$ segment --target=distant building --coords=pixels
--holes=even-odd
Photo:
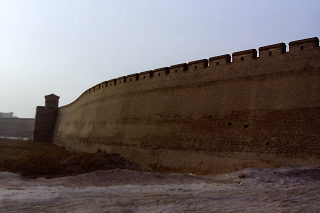
[[[31,138],[32,136],[34,119],[32,118],[21,118],[15,117],[13,112],[6,113],[0,112],[0,136],[3,137],[8,137],[27,138]]]
[[[12,112],[6,113],[0,112],[0,118],[13,118],[13,114],[15,113]]]

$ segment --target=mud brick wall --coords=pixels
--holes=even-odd
[[[290,42],[288,53],[284,43],[260,47],[259,51],[252,49],[218,56],[129,75],[103,82],[89,89],[79,96],[73,103],[59,108],[53,138],[54,143],[60,144],[72,149],[96,153],[98,149],[121,154],[156,171],[175,172],[218,173],[231,171],[246,167],[265,167],[292,164],[320,166],[320,51],[318,38],[312,38]]]

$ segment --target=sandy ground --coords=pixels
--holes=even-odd
[[[0,200],[1,212],[320,212],[320,168],[287,167],[276,169],[246,169],[235,173],[211,176],[179,175],[169,175],[119,169],[106,171],[97,171],[82,175],[48,179],[41,178],[35,179],[26,179],[16,174],[4,172],[0,172]]]
[[[5,212],[320,212],[320,168],[296,167],[292,166],[276,169],[247,169],[233,173],[221,175],[210,175],[204,176],[188,174],[162,174],[154,173],[117,155],[113,155],[101,152],[91,154],[69,151],[61,147],[50,144],[1,139],[0,144],[0,213]]]

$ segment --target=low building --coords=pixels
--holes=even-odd
[[[0,118],[13,118],[13,114],[15,113],[12,112],[6,113],[0,112]]]
[[[30,138],[31,140],[33,130],[34,118],[21,118],[15,117],[13,112],[6,113],[0,112],[0,137],[5,137],[26,138]]]

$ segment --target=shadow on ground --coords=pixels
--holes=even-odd
[[[0,171],[7,172],[17,173],[26,178],[37,178],[41,177],[50,178],[82,174],[98,170],[125,169],[140,171],[148,171],[148,170],[135,163],[128,160],[117,154],[110,154],[101,152],[93,153],[76,152],[67,150],[63,147],[58,146],[51,143],[44,143],[19,140],[5,139],[0,139]]]

